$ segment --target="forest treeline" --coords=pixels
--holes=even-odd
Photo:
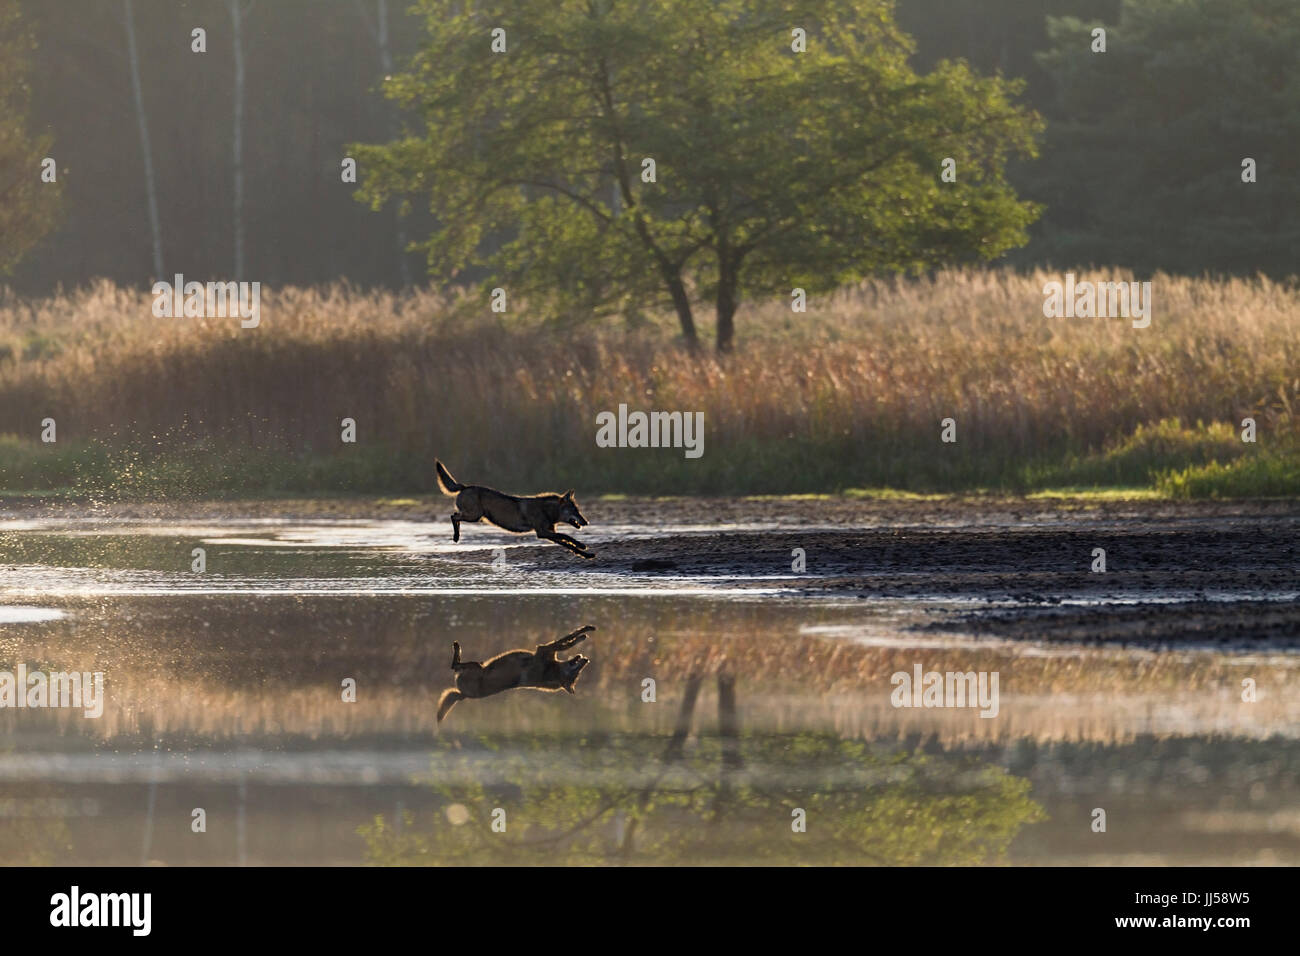
[[[406,242],[429,234],[428,212],[369,211],[340,174],[348,144],[390,141],[404,120],[380,89],[382,77],[409,62],[425,40],[424,23],[397,0],[21,0],[17,4],[36,41],[30,53],[28,126],[56,158],[63,195],[58,221],[5,280],[19,292],[38,294],[104,277],[129,285],[145,284],[158,270],[203,278],[239,275],[277,286],[347,280],[363,287],[397,287],[427,278],[420,254],[401,253]],[[1026,245],[1006,255],[1016,267],[1118,265],[1137,271],[1289,275],[1300,258],[1297,220],[1300,93],[1294,62],[1300,16],[1291,0],[1150,0],[898,0],[896,21],[915,40],[917,68],[929,69],[942,58],[964,58],[979,72],[1025,78],[1024,102],[1047,120],[1040,157],[1011,164],[1007,179],[1021,196],[1046,206]],[[1075,57],[1061,51],[1086,50],[1092,27],[1108,28],[1108,52]],[[1244,156],[1257,160],[1259,181],[1243,188],[1237,172]],[[206,30],[206,54],[191,51],[195,27]],[[141,143],[149,143],[151,178]]]

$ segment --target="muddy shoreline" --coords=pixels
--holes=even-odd
[[[603,543],[597,560],[604,569],[653,574],[739,578],[770,586],[772,576],[783,576],[782,585],[802,595],[865,599],[909,598],[935,604],[928,629],[1026,640],[1261,649],[1300,648],[1300,516],[1293,514],[1206,514],[1127,517],[1057,514],[1052,525],[965,525],[941,528],[898,527],[864,530],[798,530],[686,534],[647,540]],[[555,568],[558,556],[538,554],[536,564]],[[791,566],[802,551],[806,572],[795,574]],[[1105,551],[1105,572],[1095,571],[1099,548]]]
[[[492,542],[511,541],[510,563],[583,582],[618,575],[643,581],[725,583],[730,588],[779,588],[793,596],[850,600],[907,599],[928,605],[927,629],[1025,640],[1290,650],[1300,647],[1300,502],[1285,500],[1225,502],[947,497],[928,499],[754,498],[593,499],[582,505],[591,525],[574,534],[597,554],[590,562],[530,537],[506,538],[483,525],[464,527],[464,550],[437,556],[470,566],[492,562]],[[118,503],[11,501],[0,504],[2,518],[71,520],[107,530],[136,521],[404,521],[427,524],[430,543],[451,539],[447,498]],[[1096,548],[1105,550],[1105,572],[1094,571]]]

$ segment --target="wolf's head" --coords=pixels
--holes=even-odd
[[[559,514],[559,521],[565,522],[576,528],[581,528],[589,523],[581,513],[574,497],[574,491],[571,489],[562,496]]]
[[[568,661],[560,661],[560,667],[564,672],[564,690],[573,693],[573,684],[577,684],[577,677],[590,662],[579,654],[578,656],[569,658]]]
[[[584,656],[578,655],[570,659],[558,662],[563,676],[561,686],[571,694],[574,694],[574,686],[582,670],[590,661]]]

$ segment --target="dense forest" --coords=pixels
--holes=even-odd
[[[370,211],[340,173],[350,144],[390,141],[405,121],[381,90],[382,76],[400,69],[423,46],[426,25],[400,0],[19,0],[18,7],[36,42],[30,53],[28,129],[56,160],[63,199],[56,224],[5,280],[20,293],[44,293],[102,276],[137,286],[160,271],[207,278],[237,274],[275,285],[349,281],[366,288],[426,281],[423,257],[400,250],[429,231],[427,212]],[[1007,177],[1021,195],[1046,207],[1026,246],[1005,254],[1015,267],[1117,265],[1139,271],[1288,275],[1300,259],[1300,229],[1293,214],[1300,198],[1300,83],[1294,69],[1300,18],[1290,0],[1123,3],[1119,0],[898,0],[897,22],[915,40],[917,68],[928,69],[943,58],[965,58],[978,72],[1024,78],[1023,102],[1047,120],[1040,157],[1012,164]],[[1090,31],[1099,24],[1109,30],[1106,54],[1089,53]],[[1238,175],[1243,157],[1257,160],[1258,182],[1243,188]],[[206,53],[192,50],[194,29],[204,29]]]

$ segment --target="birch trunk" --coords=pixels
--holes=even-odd
[[[244,276],[244,221],[243,217],[244,195],[244,179],[242,149],[244,99],[244,73],[241,0],[228,0],[232,21],[234,72],[234,112],[232,165],[234,201],[233,213],[234,257],[234,278],[241,281]]]
[[[385,77],[391,75],[393,67],[389,43],[387,0],[377,0],[377,44],[379,52],[381,69]],[[394,211],[396,237],[400,275],[403,288],[410,288],[412,284],[406,249],[407,239],[401,216]],[[395,139],[399,132],[394,109],[390,108],[390,133]]]
[[[133,0],[124,0],[124,13],[132,87],[144,165],[146,193],[152,240],[153,280],[165,277],[162,247],[162,242],[155,176],[152,161],[151,144],[143,98],[138,54],[133,17]]]

